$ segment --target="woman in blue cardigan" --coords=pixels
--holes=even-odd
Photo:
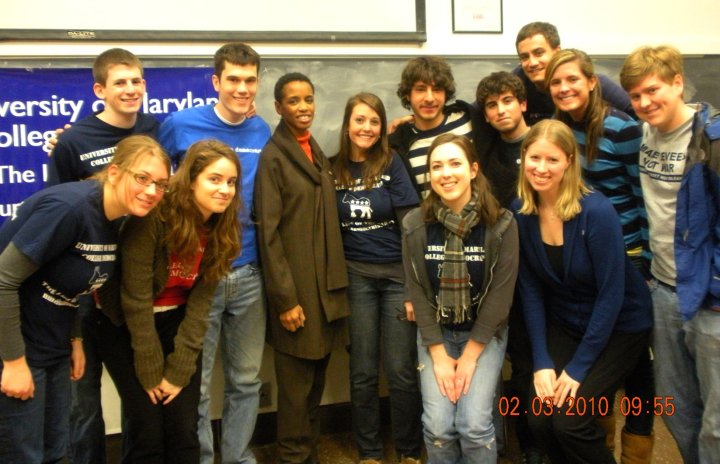
[[[520,198],[514,204],[521,245],[519,289],[533,351],[535,397],[531,401],[533,408],[528,411],[530,427],[554,463],[574,462],[615,463],[612,454],[605,445],[605,434],[594,419],[610,409],[616,391],[648,345],[652,321],[649,291],[642,276],[626,256],[621,224],[611,202],[600,193],[589,190],[582,180],[577,144],[570,128],[558,120],[546,120],[533,126],[522,146],[521,172],[518,188]]]

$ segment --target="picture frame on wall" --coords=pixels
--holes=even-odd
[[[453,33],[503,33],[502,8],[502,0],[452,0]]]

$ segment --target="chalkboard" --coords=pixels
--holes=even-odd
[[[279,119],[275,112],[272,95],[273,87],[278,77],[286,72],[299,71],[308,75],[313,81],[316,91],[316,118],[311,131],[329,156],[334,154],[339,146],[339,134],[345,103],[349,97],[361,91],[369,91],[379,96],[385,104],[390,119],[409,113],[401,105],[396,93],[402,70],[407,61],[408,57],[388,58],[373,58],[365,57],[352,59],[315,58],[303,59],[294,58],[288,59],[272,58],[264,59],[261,72],[261,87],[256,99],[259,112],[273,128]],[[517,58],[452,57],[447,59],[452,67],[457,89],[457,98],[467,101],[474,101],[478,81],[492,72],[504,70],[511,71],[517,64]],[[717,81],[720,74],[720,56],[686,57],[686,101],[703,100],[720,108],[720,86]],[[624,59],[619,57],[594,60],[596,71],[607,75],[616,82]]]
[[[400,104],[396,92],[402,70],[409,57],[369,57],[341,58],[316,56],[312,57],[268,57],[262,59],[260,75],[260,88],[256,98],[257,112],[274,128],[279,120],[274,108],[273,97],[273,87],[278,78],[286,72],[300,71],[312,79],[316,92],[316,115],[311,130],[329,157],[335,153],[339,145],[339,134],[344,107],[347,99],[358,92],[367,91],[374,93],[384,101],[389,119],[409,114]],[[493,71],[512,70],[517,64],[517,57],[448,57],[456,82],[457,98],[473,102],[478,81]],[[720,75],[720,55],[685,57],[686,86],[686,101],[707,101],[720,108],[720,87],[717,80]],[[63,68],[91,67],[92,59],[74,59],[55,60],[49,63],[35,60],[14,60],[0,61],[0,67],[40,67]],[[145,67],[196,66],[210,66],[212,59],[178,59],[142,57]],[[624,57],[595,59],[596,71],[607,75],[616,82]],[[148,82],[149,91],[160,86],[163,82]],[[92,85],[90,75],[88,71],[88,88]]]
[[[352,0],[317,0],[299,3],[292,0],[266,0],[258,1],[219,0],[208,2],[192,0],[155,0],[141,4],[125,5],[96,0],[66,0],[48,5],[47,0],[2,0],[2,14],[0,18],[0,40],[66,40],[83,41],[106,40],[141,41],[228,41],[235,40],[251,42],[420,42],[426,41],[425,18],[425,0],[364,0],[360,2]]]

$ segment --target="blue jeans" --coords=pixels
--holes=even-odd
[[[256,265],[248,264],[234,269],[220,283],[215,293],[209,316],[209,326],[205,337],[203,349],[203,364],[198,426],[201,449],[201,464],[213,463],[213,437],[209,412],[210,393],[209,389],[218,342],[222,353],[224,377],[224,393],[221,448],[222,462],[243,463],[256,463],[255,457],[248,447],[254,431],[259,405],[259,392],[261,385],[259,374],[262,362],[266,327],[266,315],[261,271]]]
[[[674,413],[663,417],[679,448],[685,463],[720,463],[720,313],[707,309],[700,309],[691,321],[684,321],[680,318],[677,294],[666,286],[658,285],[652,291],[654,314],[653,348],[655,356],[656,395],[660,397],[673,396]]]
[[[493,416],[495,405],[495,393],[504,358],[507,341],[507,328],[500,338],[494,337],[485,347],[477,361],[477,365],[468,394],[462,396],[455,405],[441,394],[436,380],[431,357],[426,347],[421,345],[421,339],[418,333],[418,351],[420,378],[424,412],[422,416],[425,442],[429,464],[452,464],[457,463],[478,464],[497,463],[497,454]],[[469,331],[455,331],[443,328],[444,344],[447,354],[456,359],[460,356],[469,338]]]
[[[85,372],[81,379],[72,383],[72,406],[70,416],[70,423],[69,462],[73,464],[102,464],[106,463],[105,440],[105,424],[103,418],[101,398],[101,380],[103,371],[102,360],[98,351],[96,333],[89,317],[90,311],[96,311],[92,295],[85,295],[79,299],[79,312],[82,319],[82,325],[83,347],[85,355]]]
[[[35,389],[33,398],[23,401],[0,393],[0,461],[4,464],[22,464],[59,463],[65,457],[69,435],[70,391],[70,359],[66,358],[49,367],[42,368],[30,367]],[[0,363],[0,374],[3,367]]]
[[[351,312],[349,320],[350,328],[350,371],[352,424],[360,459],[372,458],[381,460],[383,455],[382,439],[380,435],[380,409],[378,387],[380,359],[388,382],[393,439],[398,457],[404,456],[420,458],[422,443],[421,419],[422,403],[418,384],[416,338],[417,326],[405,319],[404,304],[404,285],[388,279],[367,277],[349,272],[348,294]]]

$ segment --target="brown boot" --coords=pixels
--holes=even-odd
[[[606,445],[610,452],[614,454],[615,446],[615,439],[616,423],[614,413],[611,413],[605,416],[598,416],[596,420],[598,424],[604,430],[606,434]]]
[[[654,441],[654,435],[644,436],[630,433],[623,429],[621,434],[622,438],[622,443],[621,464],[650,464],[652,459],[652,453]]]

